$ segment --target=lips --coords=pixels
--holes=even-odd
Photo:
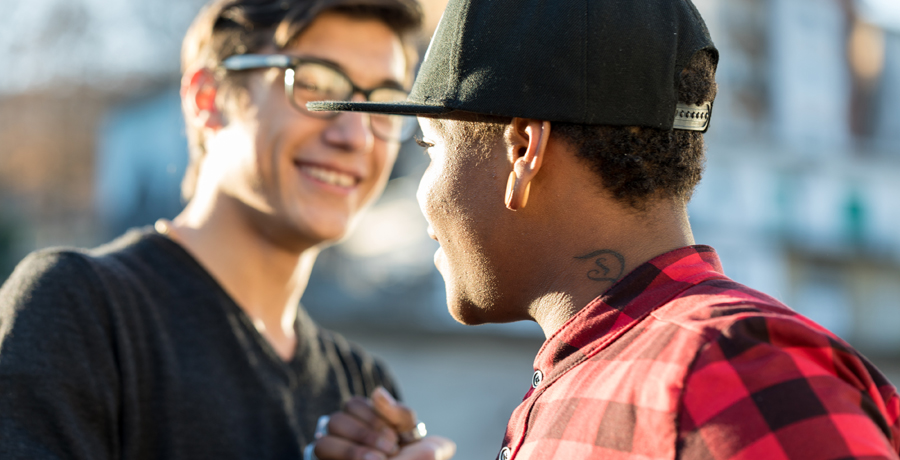
[[[353,174],[331,168],[309,164],[302,164],[295,162],[295,165],[303,172],[314,179],[329,185],[345,188],[350,188],[356,186],[361,180],[361,178]]]

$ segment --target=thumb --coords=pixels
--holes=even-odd
[[[392,425],[400,432],[412,430],[417,425],[417,418],[414,411],[401,403],[397,402],[384,387],[379,387],[372,393],[372,402],[375,409],[379,414],[383,418]]]

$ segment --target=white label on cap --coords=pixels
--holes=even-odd
[[[677,129],[695,131],[705,131],[709,123],[711,112],[711,103],[705,103],[699,106],[677,103],[675,117],[673,127]]]

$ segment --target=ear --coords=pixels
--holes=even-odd
[[[524,208],[529,198],[531,182],[539,171],[546,152],[551,126],[549,121],[544,121],[514,118],[511,125],[510,136],[511,153],[513,169],[510,174],[507,186],[505,202],[507,208],[513,211]]]
[[[216,105],[216,101],[218,89],[218,82],[210,69],[204,68],[193,68],[183,75],[180,91],[184,113],[188,123],[195,128],[217,130],[224,126],[222,113]]]

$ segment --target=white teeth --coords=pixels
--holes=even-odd
[[[304,172],[317,179],[328,184],[343,187],[351,187],[355,185],[356,181],[355,177],[344,173],[329,169],[313,166],[305,165],[301,167]]]

